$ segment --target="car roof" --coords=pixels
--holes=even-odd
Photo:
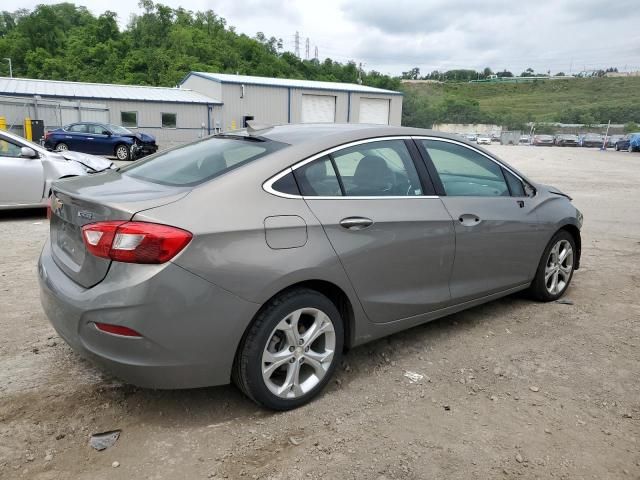
[[[276,125],[254,132],[254,136],[292,145],[299,145],[309,143],[314,143],[317,139],[322,138],[328,141],[338,141],[343,138],[347,141],[386,136],[435,136],[460,141],[459,136],[442,132],[418,128],[382,125],[347,123],[309,123],[307,124],[290,124]],[[251,135],[246,129],[226,133],[230,134]]]

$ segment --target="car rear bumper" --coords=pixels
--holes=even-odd
[[[105,280],[92,288],[86,289],[72,281],[55,263],[48,242],[41,255],[38,266],[42,306],[52,325],[64,340],[78,353],[94,361],[125,381],[142,387],[155,388],[187,388],[219,385],[229,383],[236,348],[246,327],[260,306],[246,301],[171,263],[160,265],[136,265],[114,262]],[[143,337],[126,337],[97,330],[96,322],[125,326],[139,332]]]

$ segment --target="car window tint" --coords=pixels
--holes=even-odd
[[[435,140],[421,140],[428,152],[443,185],[445,192],[448,196],[509,196],[509,191],[500,166],[483,155],[467,147],[453,143]]]
[[[21,147],[18,145],[1,138],[0,139],[0,157],[21,157]]]
[[[202,140],[180,147],[162,152],[147,159],[142,159],[131,165],[121,169],[122,174],[161,184],[177,186],[194,186],[216,177],[233,169],[258,159],[287,146],[287,144],[273,141],[259,141],[214,137],[209,137]]]
[[[510,191],[512,196],[517,197],[521,197],[526,196],[523,182],[519,179],[513,174],[507,170],[503,168],[503,173],[506,180],[509,186]]]
[[[273,183],[272,187],[275,191],[286,194],[293,195],[300,195],[301,193],[294,177],[294,174],[291,172]]]
[[[331,161],[328,156],[325,156],[306,164],[295,170],[295,178],[303,196],[341,196],[342,194],[339,182]]]
[[[87,125],[83,124],[77,124],[75,125],[71,125],[67,130],[71,132],[78,133],[87,133]]]
[[[410,154],[403,140],[386,140],[377,142],[370,142],[343,149],[333,153],[332,156],[347,196],[418,196],[423,194],[422,189],[416,169]]]

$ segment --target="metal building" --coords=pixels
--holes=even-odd
[[[0,117],[5,117],[8,128],[21,135],[25,117],[43,120],[46,131],[78,121],[91,121],[121,125],[134,131],[138,129],[155,136],[160,147],[164,148],[196,139],[214,131],[213,118],[220,118],[222,105],[219,100],[185,88],[174,88],[105,84],[0,77]]]
[[[348,123],[367,123],[400,125],[402,109],[402,93],[355,84],[225,74],[198,72],[191,72],[183,79],[180,86],[219,100],[224,104],[219,117],[215,116],[214,123],[216,128],[224,131],[243,127],[247,119],[269,124],[292,123],[329,122]]]

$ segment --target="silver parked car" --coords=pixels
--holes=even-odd
[[[46,206],[48,200],[52,182],[64,177],[81,176],[109,169],[114,167],[113,163],[100,157],[70,151],[58,153],[49,151],[36,144],[9,132],[0,130],[0,209],[7,209],[41,207]]]
[[[151,156],[119,171],[56,182],[52,202],[51,234],[39,261],[42,304],[56,330],[77,351],[97,361],[128,382],[152,388],[180,388],[227,384],[231,379],[251,398],[265,407],[284,410],[302,405],[323,390],[345,349],[525,289],[540,301],[554,301],[565,293],[580,262],[582,217],[567,195],[554,188],[535,183],[488,152],[455,136],[420,129],[363,125],[304,125],[281,126],[219,135]]]

